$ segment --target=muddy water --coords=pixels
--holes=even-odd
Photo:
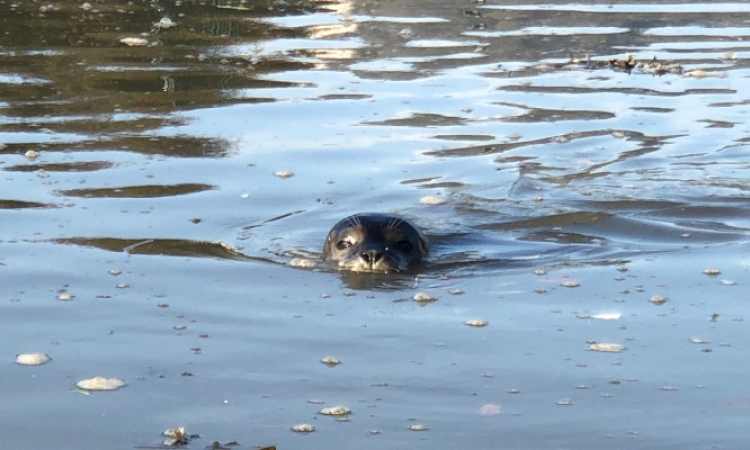
[[[190,447],[239,441],[239,448],[517,448],[739,448],[749,410],[745,290],[749,262],[748,137],[750,7],[744,3],[686,2],[633,3],[421,2],[36,2],[0,1],[0,312],[1,434],[6,445],[27,448],[128,448],[160,445],[160,431],[180,425],[199,435]],[[420,273],[377,277],[291,267],[292,258],[318,259],[327,229],[344,215],[363,211],[399,212],[422,226],[433,244],[430,259]],[[95,376],[122,378],[128,385],[115,392],[80,393],[74,383]],[[47,352],[53,361],[37,368],[15,365],[16,353]],[[342,404],[354,411],[345,422],[317,414],[321,408]],[[590,351],[594,342],[625,345],[619,354]],[[302,436],[289,428],[307,421],[318,430]],[[418,291],[438,298],[427,304],[411,300]],[[343,361],[332,369],[318,361],[327,355]],[[481,329],[463,324],[474,318],[490,322]],[[414,424],[427,424],[429,431],[410,431]]]

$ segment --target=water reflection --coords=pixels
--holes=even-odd
[[[0,5],[5,33],[0,39],[0,88],[4,115],[0,118],[1,168],[13,183],[2,193],[5,209],[56,205],[62,196],[74,197],[89,209],[88,198],[140,200],[145,211],[152,199],[185,197],[204,203],[191,209],[220,223],[201,237],[212,243],[229,231],[250,256],[282,263],[289,256],[317,254],[319,238],[331,218],[367,209],[407,211],[448,242],[469,232],[493,243],[502,231],[499,245],[511,248],[517,243],[567,246],[599,242],[612,252],[622,251],[621,242],[680,245],[673,233],[690,234],[711,243],[746,239],[745,229],[728,216],[710,223],[698,212],[723,210],[716,197],[743,197],[748,167],[741,163],[748,139],[743,133],[745,99],[744,24],[736,15],[748,9],[742,4],[683,4],[673,13],[666,5],[585,5],[505,3],[461,5],[437,0],[428,4],[337,2],[240,1],[90,4],[66,1],[44,6],[19,1]],[[464,262],[513,260],[500,252],[465,242],[445,246],[437,260]],[[442,196],[448,203],[431,209],[415,201],[421,194]],[[163,215],[182,214],[185,208],[179,203],[163,206]],[[18,157],[28,150],[41,151],[42,158],[31,162]],[[298,174],[286,182],[271,178],[280,169]],[[676,207],[648,207],[666,196]],[[521,254],[546,254],[546,247],[522,249]],[[160,234],[183,240],[176,229],[163,229]],[[676,210],[696,212],[686,221]],[[99,235],[123,238],[105,230]]]

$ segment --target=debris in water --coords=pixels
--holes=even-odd
[[[109,379],[102,377],[97,377],[90,379],[82,380],[76,383],[76,386],[81,389],[90,390],[116,390],[121,387],[125,386],[125,382],[122,380],[114,378]]]
[[[438,205],[445,204],[446,202],[447,201],[443,198],[438,197],[434,196],[425,196],[420,199],[420,204],[425,205]]]
[[[485,416],[496,415],[500,414],[501,412],[501,406],[497,404],[488,403],[481,406],[479,410],[479,415]]]
[[[183,426],[178,428],[165,430],[162,435],[169,438],[165,440],[162,444],[167,447],[175,447],[180,446],[187,445],[188,441],[188,437]]]
[[[712,71],[694,70],[684,74],[684,76],[689,77],[700,79],[705,78],[726,78],[726,72],[716,71]]]
[[[579,281],[567,280],[561,283],[561,286],[566,287],[572,288],[579,287],[580,285]]]
[[[428,303],[433,302],[438,300],[438,298],[430,295],[424,292],[418,292],[413,296],[413,300],[419,303]]]
[[[337,358],[330,356],[325,356],[319,361],[322,363],[330,367],[334,367],[340,364],[341,362]]]
[[[289,171],[277,171],[273,174],[277,177],[282,179],[286,179],[290,178],[294,176],[294,173]]]
[[[706,344],[709,342],[699,337],[694,337],[690,339],[690,342],[696,344]]]
[[[44,364],[52,360],[49,355],[42,353],[21,353],[16,355],[16,363],[20,365],[32,366],[36,366]]]
[[[169,18],[165,17],[159,20],[159,22],[155,23],[154,22],[154,27],[157,28],[167,29],[178,25],[177,24]]]
[[[601,314],[596,314],[591,316],[591,318],[602,320],[619,320],[621,317],[621,313],[605,313]]]
[[[565,399],[561,399],[556,402],[557,405],[566,406],[568,406],[573,405],[573,401],[571,399],[563,398]]]
[[[622,351],[626,348],[624,345],[615,343],[597,343],[589,345],[589,349],[593,351],[618,353]]]
[[[289,262],[290,266],[295,267],[309,269],[311,269],[315,267],[315,262],[309,259],[305,258],[294,258]]]
[[[424,424],[415,424],[413,425],[412,425],[408,428],[412,431],[428,431],[429,429],[428,425]]]
[[[129,46],[145,46],[149,44],[149,41],[143,38],[127,37],[128,38],[123,38],[118,42],[125,44]]]
[[[342,405],[339,405],[334,407],[324,408],[319,411],[320,414],[327,415],[343,415],[350,414],[351,410],[347,407]]]
[[[650,298],[650,302],[657,306],[662,305],[668,300],[667,298],[659,295],[655,295]]]
[[[65,301],[70,301],[75,297],[72,295],[67,293],[63,293],[58,296],[58,300]]]
[[[719,269],[713,268],[708,268],[704,270],[703,273],[708,276],[717,276],[721,274],[721,272]]]
[[[29,150],[25,152],[25,156],[28,160],[33,161],[37,159],[39,155],[39,153],[33,150]]]
[[[298,433],[310,433],[315,431],[315,427],[312,425],[308,423],[304,423],[300,424],[292,425],[291,430]]]
[[[471,327],[483,327],[487,326],[489,322],[479,319],[471,319],[464,322],[466,326],[467,325]]]

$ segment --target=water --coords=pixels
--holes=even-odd
[[[180,425],[201,436],[190,447],[237,440],[242,448],[276,445],[280,448],[390,448],[739,448],[748,414],[745,301],[750,219],[748,144],[748,4],[726,2],[592,3],[430,2],[301,2],[263,1],[72,3],[0,2],[0,299],[3,442],[17,447],[128,448],[159,445],[161,431]],[[364,211],[399,212],[422,226],[432,242],[431,258],[419,276],[373,277],[290,267],[293,257],[317,261],[328,229],[345,215]],[[100,376],[123,378],[129,385],[116,392],[85,395],[73,391],[76,380]],[[16,366],[15,354],[29,351],[49,352],[54,361],[39,367]],[[354,410],[347,423],[316,414],[321,407],[341,404]],[[627,350],[613,354],[588,351],[591,342],[623,343]],[[289,428],[306,421],[318,431],[300,436]],[[411,300],[418,291],[439,298],[425,305]],[[332,369],[318,361],[329,354],[344,362]],[[628,54],[637,62],[666,64],[627,68]],[[483,329],[464,325],[473,318],[490,321]],[[437,207],[419,201],[429,195],[446,201]],[[591,318],[604,313],[621,315],[617,321]],[[659,307],[648,300],[657,294],[669,299]],[[409,431],[417,422],[429,425],[429,432]],[[125,38],[145,40],[146,45],[126,46]]]

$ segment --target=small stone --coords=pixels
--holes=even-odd
[[[408,428],[412,431],[428,431],[429,429],[428,425],[424,424],[415,424],[413,425],[412,425]]]
[[[489,322],[487,321],[482,320],[478,319],[471,319],[464,322],[466,326],[467,325],[473,327],[483,327],[487,326]]]
[[[282,179],[286,179],[290,178],[294,176],[294,173],[289,171],[278,171],[274,173],[275,176]]]
[[[28,160],[33,161],[37,159],[39,155],[39,153],[33,150],[29,150],[25,152],[25,156]]]
[[[561,286],[566,287],[572,288],[579,287],[580,285],[579,281],[567,280],[561,283]]]
[[[667,298],[659,295],[655,295],[650,298],[650,302],[657,306],[662,305],[668,300]]]
[[[717,276],[721,274],[721,272],[719,269],[713,268],[708,268],[704,270],[703,273],[708,276]]]

